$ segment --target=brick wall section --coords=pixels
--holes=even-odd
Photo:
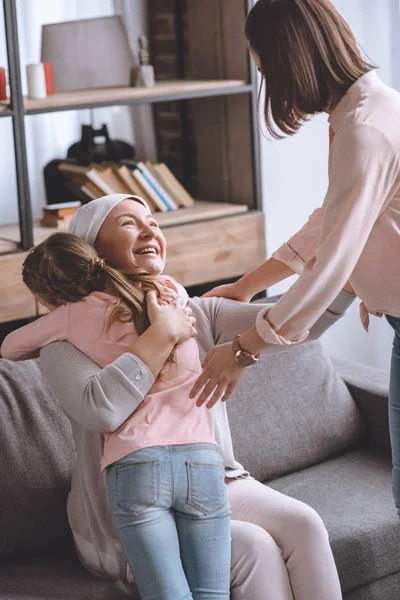
[[[182,183],[186,182],[186,186],[192,195],[196,195],[196,146],[194,137],[193,124],[190,114],[190,103],[188,103],[187,117],[184,124],[181,117],[179,102],[168,102],[154,105],[154,113],[158,152],[158,158],[161,162],[165,162]],[[149,26],[151,59],[155,69],[156,79],[160,81],[179,78],[179,70],[175,12],[176,0],[149,0]],[[183,12],[185,54],[187,58],[187,0],[184,0],[181,4]],[[184,175],[184,166],[182,152],[182,138],[183,130],[188,138],[188,152],[186,152],[186,170]],[[187,71],[185,63],[185,72]]]

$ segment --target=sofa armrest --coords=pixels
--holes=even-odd
[[[367,434],[369,439],[373,444],[386,452],[391,452],[389,432],[388,415],[389,373],[385,370],[372,367],[356,362],[333,358],[332,361],[336,371],[342,378],[345,382],[361,413],[367,425]]]

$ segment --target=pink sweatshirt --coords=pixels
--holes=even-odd
[[[211,411],[204,406],[200,408],[195,406],[195,399],[189,399],[189,393],[201,370],[197,341],[193,338],[176,347],[176,364],[169,363],[164,367],[162,381],[156,381],[141,404],[118,429],[105,435],[104,451],[101,463],[102,468],[131,453],[145,447],[198,443],[215,443],[214,429]],[[137,337],[133,323],[115,322],[107,332],[107,324],[113,309],[119,300],[105,293],[95,292],[82,300],[57,308],[38,320],[9,334],[4,341],[0,351],[3,357],[12,360],[23,360],[36,355],[39,349],[55,341],[67,340],[103,368],[128,351]],[[171,278],[163,277],[162,282],[164,287],[163,300],[168,302],[179,294],[186,305],[188,296],[184,288]]]
[[[329,157],[329,184],[323,207],[314,212],[308,223],[273,255],[301,274],[298,280],[272,308],[262,311],[257,318],[257,331],[268,344],[288,344],[300,341],[306,337],[310,328],[338,294],[348,280],[365,307],[365,313],[386,314],[400,317],[400,279],[397,274],[400,252],[400,94],[382,83],[374,70],[359,79],[351,88],[331,113],[329,120],[335,134]]]

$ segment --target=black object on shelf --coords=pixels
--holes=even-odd
[[[88,165],[92,162],[102,162],[106,161],[113,162],[119,162],[125,159],[129,160],[133,160],[135,156],[135,148],[131,145],[121,140],[114,140],[110,138],[106,124],[99,129],[95,129],[90,125],[82,125],[82,129],[81,140],[73,144],[69,149],[66,157],[74,159],[81,165]]]
[[[47,164],[43,169],[47,205],[76,201],[80,200],[83,204],[87,203],[88,199],[86,195],[81,190],[81,186],[80,185],[69,180],[58,168],[59,164],[62,163],[69,162],[73,164],[77,164],[76,160],[54,159]]]

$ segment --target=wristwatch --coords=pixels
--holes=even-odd
[[[257,362],[259,358],[259,354],[254,355],[244,350],[241,346],[239,341],[240,335],[237,335],[233,341],[232,345],[232,349],[234,353],[236,363],[241,367],[247,368],[253,366]]]

